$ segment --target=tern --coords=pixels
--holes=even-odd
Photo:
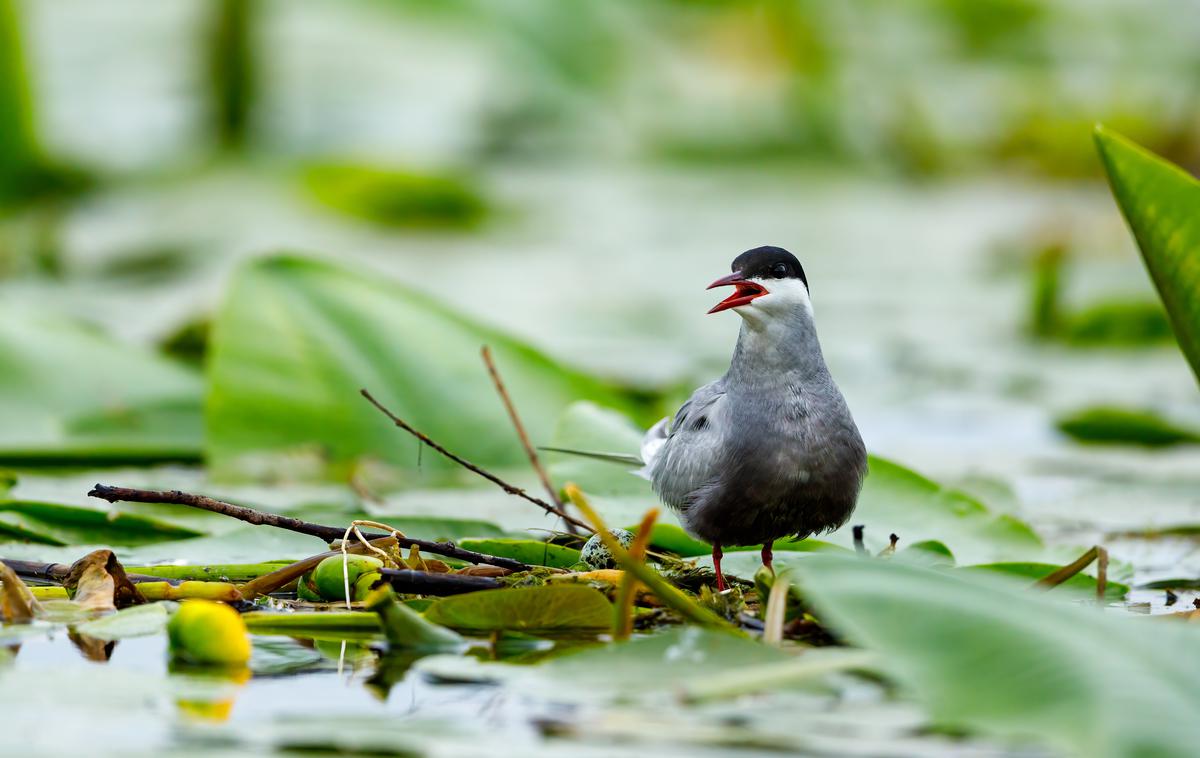
[[[780,538],[800,539],[836,529],[850,519],[867,471],[866,449],[844,397],[831,376],[818,339],[807,279],[797,257],[780,247],[766,246],[746,251],[734,259],[730,274],[715,280],[708,288],[731,286],[736,290],[708,312],[733,311],[743,320],[729,370],[720,378],[697,389],[672,418],[664,418],[647,431],[641,447],[642,472],[662,501],[678,513],[686,532],[711,544],[718,591],[726,589],[721,567],[722,547],[760,545],[763,565],[772,570],[772,544]]]

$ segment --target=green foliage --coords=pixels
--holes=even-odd
[[[165,629],[169,615],[165,605],[161,603],[150,603],[127,608],[114,614],[77,625],[74,629],[76,633],[103,640],[114,640],[159,634]]]
[[[1113,192],[1136,239],[1147,267],[1164,303],[1177,339],[1194,372],[1200,377],[1200,183],[1182,170],[1111,131],[1098,127],[1096,131],[1096,143],[1107,172]]]
[[[1185,443],[1200,443],[1200,430],[1192,429],[1178,425],[1156,413],[1149,411],[1109,406],[1093,406],[1059,417],[1056,421],[1057,428],[1065,434],[1081,442],[1089,443],[1142,445],[1148,447],[1161,447]]]
[[[558,568],[569,568],[580,562],[581,554],[579,550],[568,547],[530,539],[510,539],[495,538],[491,539],[462,539],[458,543],[461,548],[491,555],[510,558],[532,565],[548,566]]]
[[[222,146],[234,148],[243,146],[249,135],[258,86],[255,56],[254,31],[259,10],[258,0],[215,0],[210,6],[212,15],[210,36],[208,42],[208,57],[211,117],[216,138]]]
[[[86,462],[90,465],[199,459],[201,439],[201,380],[193,371],[138,348],[119,344],[92,330],[63,319],[9,311],[0,314],[0,415],[5,420],[0,429],[0,462],[25,464]]]
[[[850,640],[881,654],[881,667],[926,704],[939,725],[967,728],[1018,740],[1037,739],[1073,754],[1094,756],[1191,755],[1200,734],[1194,715],[1200,707],[1200,659],[1187,653],[1200,648],[1200,630],[1188,625],[1116,617],[1027,590],[1018,584],[977,573],[933,570],[900,563],[818,556],[798,567],[803,589],[821,619]]]
[[[1031,584],[1050,575],[1062,567],[1053,564],[1030,562],[999,562],[988,564],[979,564],[962,568],[963,571],[983,571],[1026,580]],[[1072,591],[1090,598],[1096,598],[1097,578],[1084,573],[1080,573],[1073,576],[1051,591],[1057,592]],[[1109,580],[1106,582],[1105,599],[1109,602],[1120,602],[1130,590],[1129,585]]]
[[[483,196],[464,178],[385,169],[356,164],[324,163],[308,167],[304,174],[304,183],[309,192],[320,202],[344,214],[386,227],[405,228],[469,228],[481,222],[486,214],[487,204]]]
[[[0,537],[54,545],[140,545],[199,536],[204,533],[161,519],[107,509],[89,508],[19,500],[0,500]]]
[[[531,633],[569,632],[594,633],[611,629],[613,607],[602,592],[588,586],[575,584],[559,584],[542,586],[480,591],[443,598],[432,604],[424,615],[428,621],[465,632],[517,631]]]
[[[419,613],[399,602],[389,586],[385,586],[371,595],[367,602],[367,608],[377,613],[390,648],[424,652],[461,652],[466,646],[465,641],[456,633],[430,622]]]
[[[489,344],[532,438],[545,439],[559,413],[574,399],[589,398],[628,409],[632,406],[623,393],[591,377],[558,364],[525,343],[485,327],[447,308],[436,297],[317,261],[285,256],[254,260],[235,276],[226,300],[214,322],[208,376],[206,449],[210,463],[219,474],[254,473],[265,460],[315,450],[343,476],[361,459],[381,459],[402,467],[417,467],[416,444],[358,394],[364,386],[400,417],[457,453],[483,466],[521,465],[525,458],[479,357],[480,346]],[[442,471],[454,465],[427,453],[421,466]]]

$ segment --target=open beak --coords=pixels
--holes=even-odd
[[[736,290],[731,295],[714,306],[708,313],[710,314],[745,305],[760,296],[769,293],[766,289],[760,285],[744,278],[740,272],[735,272],[713,282],[706,289],[711,289],[723,286],[735,286]]]

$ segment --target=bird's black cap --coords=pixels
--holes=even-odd
[[[807,290],[808,284],[803,268],[795,256],[783,248],[772,246],[763,246],[746,251],[733,260],[731,271],[739,272],[746,278],[773,279],[796,278],[803,282]]]

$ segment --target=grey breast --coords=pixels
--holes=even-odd
[[[844,399],[827,372],[806,373],[786,372],[760,375],[755,381],[742,381],[732,369],[730,374],[697,390],[679,410],[660,442],[646,469],[662,502],[679,511],[686,529],[699,539],[731,545],[754,545],[789,536],[803,537],[840,527],[853,511],[866,469],[866,451]]]

